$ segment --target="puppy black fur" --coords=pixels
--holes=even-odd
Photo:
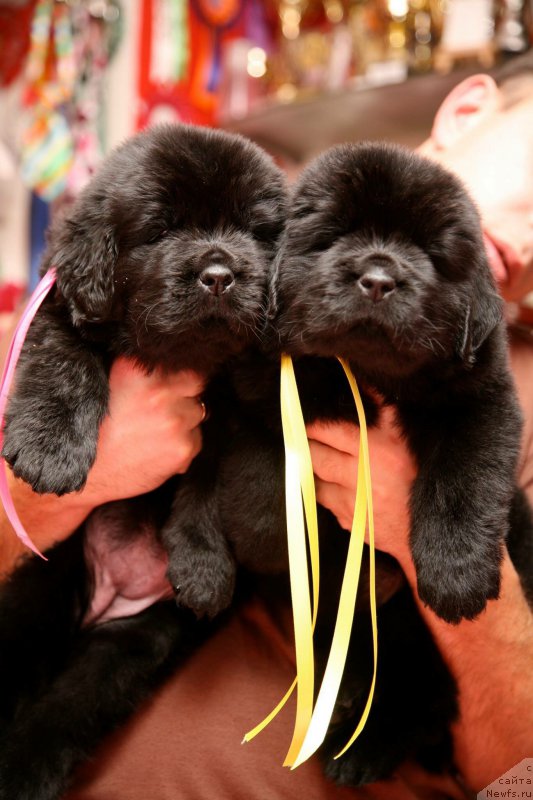
[[[293,355],[306,421],[354,419],[353,402],[336,355],[348,360],[364,393],[369,424],[377,419],[374,393],[396,408],[398,424],[419,466],[411,497],[411,543],[421,599],[449,623],[474,618],[499,591],[501,557],[507,532],[509,550],[527,588],[531,586],[533,529],[529,507],[514,482],[521,434],[521,417],[509,368],[501,303],[487,262],[477,212],[458,180],[435,164],[394,146],[361,144],[332,148],[309,166],[294,189],[278,257],[273,303],[272,361],[261,365],[256,359],[232,372],[238,397],[256,420],[242,439],[234,439],[221,465],[220,494],[221,518],[241,562],[259,569],[252,546],[264,532],[283,528],[283,508],[262,493],[266,485],[272,497],[280,497],[281,487],[272,485],[272,475],[281,474],[281,442],[277,380],[279,353]],[[405,587],[395,597],[383,596],[379,616],[380,655],[375,699],[366,727],[352,748],[338,761],[327,760],[350,738],[363,708],[370,680],[370,659],[357,634],[352,643],[338,706],[324,749],[327,773],[341,782],[357,784],[388,777],[404,758],[415,758],[436,771],[452,767],[452,746],[449,728],[457,713],[456,688]],[[334,518],[322,515],[323,541],[336,543],[337,554],[325,555],[335,563],[343,536]],[[360,629],[369,629],[369,611],[359,602]],[[325,582],[327,607],[338,579]],[[379,556],[380,581],[387,566]],[[317,629],[318,646],[328,641]],[[253,458],[254,449],[262,453],[262,463]],[[241,485],[247,486],[246,497],[238,494]]]
[[[508,529],[509,508],[514,489],[521,430],[521,417],[508,365],[506,336],[501,305],[486,258],[478,215],[459,181],[437,165],[396,148],[359,145],[334,148],[316,161],[303,176],[294,195],[279,261],[279,310],[277,328],[283,349],[294,356],[344,357],[363,385],[378,392],[385,402],[396,406],[398,422],[419,468],[411,496],[411,545],[421,599],[449,623],[473,618],[499,593],[501,548]]]
[[[35,491],[61,494],[81,489],[94,460],[98,427],[106,413],[108,397],[107,372],[110,360],[120,354],[134,359],[148,371],[160,366],[168,370],[192,368],[209,374],[256,338],[263,321],[269,266],[283,224],[284,194],[282,174],[267,156],[245,139],[213,130],[167,126],[134,137],[110,156],[77,203],[69,218],[60,222],[52,233],[43,269],[53,266],[57,272],[57,288],[43,306],[30,329],[17,370],[17,384],[6,413],[3,454],[16,475],[28,482]],[[209,291],[210,271],[225,270],[231,285],[219,295]]]
[[[145,522],[159,532],[169,554],[169,580],[179,591],[179,603],[160,603],[136,617],[79,630],[92,590],[83,553],[83,531],[52,551],[48,565],[32,558],[14,573],[0,592],[0,673],[5,680],[0,725],[0,799],[52,800],[61,794],[75,764],[89,756],[102,736],[123,720],[191,643],[200,640],[202,628],[184,607],[192,607],[197,615],[213,615],[231,602],[235,578],[235,559],[218,531],[216,510],[211,497],[219,445],[236,410],[227,393],[224,368],[258,340],[265,323],[271,265],[285,218],[286,191],[282,171],[256,146],[239,136],[185,125],[157,127],[132,138],[110,155],[68,216],[53,227],[42,270],[55,266],[58,281],[31,326],[21,354],[5,420],[3,454],[15,473],[38,491],[62,494],[82,488],[95,458],[98,429],[108,410],[108,373],[113,359],[121,355],[134,359],[145,371],[193,368],[216,382],[206,393],[212,414],[204,430],[204,450],[189,473],[150,496],[115,506],[125,534],[133,537]],[[93,702],[99,692],[98,714]]]
[[[285,188],[281,172],[263,152],[242,137],[186,126],[168,126],[133,138],[111,155],[77,203],[72,214],[53,230],[44,265],[57,270],[57,287],[32,324],[17,369],[16,386],[6,412],[3,454],[15,473],[39,492],[62,494],[82,488],[95,457],[98,429],[108,410],[108,366],[117,355],[132,357],[146,370],[191,368],[209,375],[257,340],[264,323],[269,267],[284,220]],[[209,445],[181,487],[182,503],[177,496],[173,514],[163,534],[170,556],[170,580],[181,589],[180,601],[201,613],[214,614],[230,602],[236,566],[223,541],[213,533],[216,526],[209,498],[209,470],[203,468],[212,456]],[[196,530],[201,530],[206,544],[203,556],[193,545]],[[190,564],[181,553],[183,539],[189,543]],[[221,291],[211,291],[216,280],[221,281]],[[194,520],[188,515],[189,504],[196,510]],[[189,576],[197,574],[204,579],[193,583]],[[216,436],[217,426],[212,423],[209,430]]]

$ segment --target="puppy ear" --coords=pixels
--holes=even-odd
[[[475,362],[476,353],[480,347],[502,320],[503,316],[503,302],[494,288],[489,291],[482,292],[470,300],[466,307],[462,328],[458,333],[456,349],[457,354],[466,367],[472,367]]]
[[[57,272],[57,286],[67,303],[74,326],[87,322],[102,322],[109,318],[113,304],[114,282],[114,269],[117,256],[117,247],[113,229],[97,215],[92,219],[82,214],[80,210],[67,219],[61,220],[51,232],[50,242],[45,258],[45,267],[55,267]]]
[[[279,252],[271,263],[268,277],[265,321],[261,333],[261,340],[264,351],[268,351],[277,352],[279,347],[279,335],[276,323],[279,309],[278,304],[278,289],[280,262]]]

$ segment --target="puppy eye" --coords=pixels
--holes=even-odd
[[[269,222],[265,221],[263,222],[259,222],[254,225],[252,229],[252,234],[255,239],[262,243],[270,244],[276,241],[280,236],[282,229],[282,224],[276,221],[274,222]]]
[[[169,233],[168,229],[163,229],[163,230],[156,232],[147,240],[147,244],[152,244],[157,242],[163,238]]]

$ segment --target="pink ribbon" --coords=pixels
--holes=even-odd
[[[28,303],[18,323],[10,344],[0,385],[0,451],[3,443],[4,414],[15,370],[26,335],[32,321],[40,306],[54,284],[56,279],[55,269],[51,268],[43,277],[32,294]],[[33,543],[21,522],[15,509],[7,481],[6,466],[5,460],[0,455],[0,497],[8,518],[17,536],[25,545],[42,558],[46,559]]]

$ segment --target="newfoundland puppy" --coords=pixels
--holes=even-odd
[[[521,429],[521,417],[508,364],[507,339],[500,300],[487,262],[478,215],[460,182],[441,167],[396,147],[361,144],[336,147],[317,159],[304,173],[293,196],[284,239],[279,254],[277,331],[284,350],[294,356],[344,357],[362,385],[396,408],[398,422],[419,469],[412,491],[410,544],[416,569],[419,596],[440,616],[452,624],[480,614],[489,599],[499,597],[500,563],[514,488]],[[314,382],[322,387],[320,403],[324,409],[329,391],[314,364]]]
[[[82,489],[95,456],[98,431],[108,407],[108,370],[116,355],[129,356],[147,371],[157,368],[172,371],[189,368],[211,376],[246,348],[257,343],[265,321],[270,265],[284,221],[285,188],[282,173],[258,147],[238,136],[187,126],[167,126],[137,136],[115,151],[82,195],[68,219],[60,222],[52,233],[43,268],[56,267],[58,284],[31,326],[17,367],[16,385],[7,407],[2,454],[16,475],[31,485],[36,492],[62,494]],[[163,535],[170,557],[169,575],[182,603],[199,613],[215,614],[231,601],[235,567],[230,551],[216,534],[209,497],[211,469],[203,469],[212,454],[207,435],[207,448],[181,486],[182,503],[176,498],[173,515]],[[207,553],[195,555],[191,546],[188,560],[180,552],[182,538],[193,537],[200,528]],[[219,427],[214,422],[208,427],[215,437]],[[198,575],[197,592],[189,576]],[[188,513],[192,505],[195,512],[194,524]]]
[[[286,191],[283,174],[266,154],[244,138],[213,130],[182,125],[157,127],[131,138],[109,156],[68,215],[53,227],[42,268],[56,267],[57,282],[32,324],[23,348],[5,418],[3,455],[15,473],[38,492],[61,494],[82,489],[94,460],[99,427],[108,410],[108,375],[113,358],[126,355],[147,371],[194,369],[211,379],[205,397],[213,395],[204,435],[205,448],[189,475],[178,478],[150,495],[99,510],[90,525],[50,552],[48,564],[31,556],[0,590],[0,676],[3,688],[0,700],[0,797],[4,800],[51,800],[61,794],[74,765],[88,756],[107,732],[123,721],[189,645],[201,638],[202,626],[182,606],[192,606],[197,614],[213,615],[231,601],[236,563],[227,545],[219,539],[210,491],[219,447],[234,407],[225,388],[224,371],[232,360],[257,342],[265,324],[271,266],[285,218]],[[112,549],[148,537],[167,554],[169,580],[179,594],[180,609],[173,600],[156,604],[137,616],[81,627],[82,620],[95,622],[95,575],[86,558],[97,550],[103,529]],[[199,544],[182,555],[174,540],[197,535]],[[200,590],[186,580],[190,570],[198,574]],[[195,515],[183,519],[183,509],[193,502]],[[199,557],[204,547],[212,558]],[[156,529],[164,546],[154,541]]]
[[[499,592],[501,560],[505,539],[526,588],[533,589],[533,529],[526,499],[515,487],[522,418],[509,369],[502,306],[487,262],[478,214],[460,182],[440,166],[396,146],[363,143],[332,148],[309,165],[294,188],[277,259],[271,309],[273,317],[270,366],[252,359],[232,372],[237,394],[253,420],[246,433],[232,439],[220,467],[220,517],[240,563],[259,569],[254,546],[267,532],[284,529],[283,504],[271,500],[282,495],[282,447],[278,392],[280,351],[293,356],[306,421],[354,420],[354,404],[337,356],[347,359],[365,396],[366,412],[371,425],[380,414],[375,399],[396,408],[397,421],[419,469],[411,491],[411,544],[420,598],[450,624],[476,617]],[[449,726],[457,714],[456,688],[407,588],[396,562],[378,553],[378,674],[374,701],[366,726],[351,748],[339,760],[331,760],[351,736],[364,707],[371,679],[370,616],[364,590],[358,593],[357,621],[336,709],[322,752],[328,774],[340,782],[355,785],[388,777],[404,759],[415,759],[431,770],[452,768],[452,745]],[[332,515],[320,509],[323,587],[315,641],[320,659],[330,645],[331,629],[347,538]]]

